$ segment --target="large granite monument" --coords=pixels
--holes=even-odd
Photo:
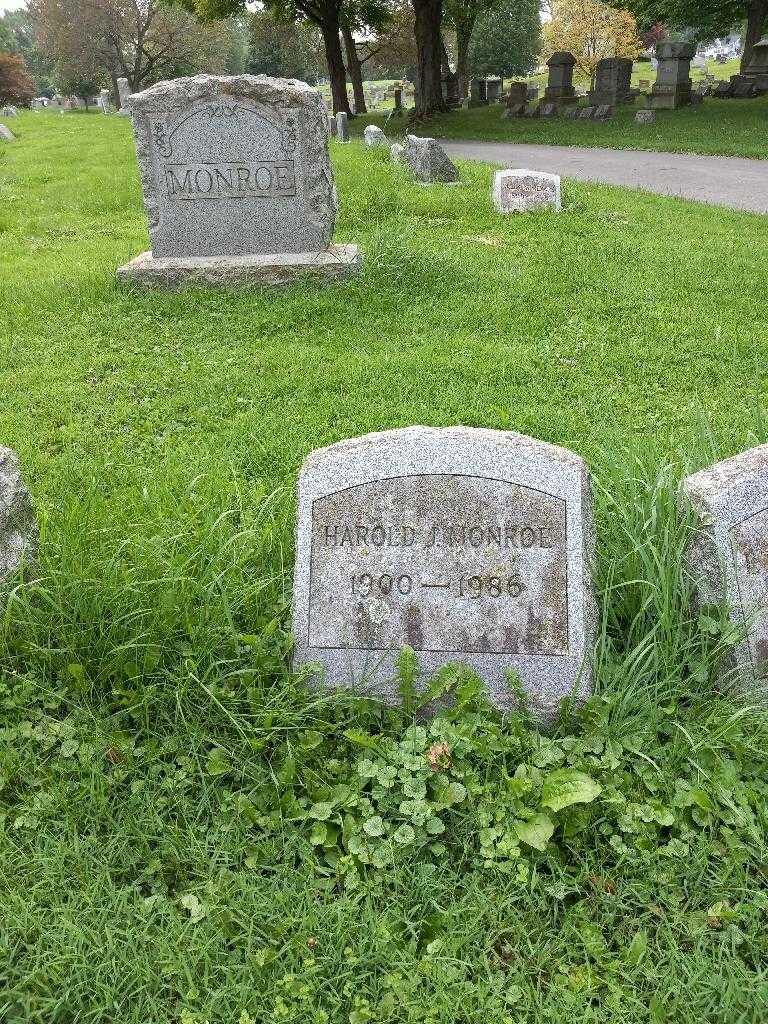
[[[329,685],[347,687],[387,700],[396,700],[395,664],[404,645],[413,647],[426,674],[451,661],[471,666],[486,683],[492,700],[502,710],[515,706],[515,672],[538,714],[549,719],[565,696],[585,697],[591,689],[591,658],[595,633],[595,611],[590,573],[594,547],[589,474],[583,461],[570,451],[518,434],[482,429],[409,427],[346,440],[309,454],[299,477],[294,603],[295,665],[321,664]]]
[[[768,445],[761,445],[690,476],[684,481],[683,492],[694,511],[696,530],[688,551],[688,564],[701,605],[728,605],[730,617],[743,638],[723,667],[723,680],[748,694],[758,693],[768,699]]]
[[[690,76],[690,63],[695,51],[695,43],[660,42],[655,49],[658,62],[657,76],[650,95],[650,109],[674,109],[691,104],[692,82]]]
[[[328,151],[327,114],[319,92],[302,82],[258,76],[218,77],[202,75],[158,84],[126,100],[132,117],[152,249],[118,271],[121,280],[148,286],[174,287],[189,283],[235,287],[256,283],[283,284],[305,274],[332,279],[353,272],[360,264],[357,246],[331,244],[336,214],[336,195]]]
[[[556,51],[547,62],[548,70],[548,82],[544,95],[545,100],[565,104],[570,104],[579,102],[573,82],[573,74],[576,61],[574,56],[568,51]]]
[[[735,93],[752,87],[756,95],[768,93],[768,34],[754,45],[752,58],[743,73],[733,76],[730,81]]]
[[[629,104],[634,102],[634,96],[632,92],[631,79],[633,62],[629,59],[616,57],[601,59],[597,64],[594,87],[588,94],[588,103],[597,106],[610,106],[615,107],[621,104]]]

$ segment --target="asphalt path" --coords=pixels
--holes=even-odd
[[[764,214],[768,212],[768,160],[644,151],[453,140],[439,140],[449,156],[481,161],[502,166],[544,171],[583,181],[597,182],[639,189],[654,193]]]

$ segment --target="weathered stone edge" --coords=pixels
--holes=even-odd
[[[188,287],[242,288],[261,285],[278,286],[286,285],[307,277],[330,281],[350,276],[359,271],[362,264],[361,252],[357,244],[333,245],[321,253],[284,254],[223,257],[169,258],[154,259],[151,252],[145,252],[116,271],[118,283],[142,287],[172,290]]]

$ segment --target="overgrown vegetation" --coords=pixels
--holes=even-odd
[[[466,184],[452,189],[417,187],[379,154],[354,145],[334,148],[342,213],[337,237],[362,243],[367,259],[360,278],[322,291],[309,286],[282,293],[131,295],[115,290],[113,268],[147,244],[128,126],[120,119],[26,115],[2,162],[3,441],[19,451],[42,523],[40,570],[10,590],[0,632],[0,796],[3,915],[0,931],[0,1019],[7,1022],[411,1024],[553,1022],[760,1022],[768,1005],[766,855],[768,728],[763,710],[733,703],[713,685],[718,658],[733,640],[718,609],[693,610],[681,558],[691,526],[674,511],[682,471],[764,439],[762,346],[766,243],[763,218],[610,189],[566,184],[561,217],[498,218],[489,207],[489,169],[461,165]],[[570,446],[588,458],[596,477],[601,623],[594,698],[544,733],[520,714],[502,719],[484,705],[476,680],[455,666],[432,678],[430,698],[450,690],[455,702],[432,719],[420,714],[418,662],[407,650],[399,664],[403,706],[394,709],[313,689],[290,672],[289,598],[294,473],[308,449],[337,438],[417,421],[513,428]]]

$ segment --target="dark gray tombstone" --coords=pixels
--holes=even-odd
[[[574,55],[565,51],[556,51],[547,62],[548,70],[548,82],[544,96],[547,101],[562,103],[573,103],[577,102],[576,92],[573,83],[573,73],[576,61]]]
[[[487,91],[487,82],[483,79],[472,79],[470,83],[470,107],[484,106],[488,104]]]
[[[598,106],[609,105],[614,107],[620,104],[628,104],[634,101],[631,88],[632,61],[624,58],[613,57],[601,60],[597,64],[594,89],[589,93],[589,102],[593,105]]]

